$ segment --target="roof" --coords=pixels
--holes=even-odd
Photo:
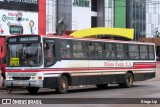
[[[156,46],[160,46],[160,38],[140,38],[139,41],[142,42],[154,43]]]

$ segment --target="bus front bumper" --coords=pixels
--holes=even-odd
[[[5,86],[8,87],[43,87],[43,80],[6,80],[5,82]]]

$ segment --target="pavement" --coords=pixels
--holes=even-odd
[[[2,86],[2,78],[0,74],[0,90],[3,90],[8,89],[6,87]],[[157,69],[156,76],[156,78],[150,80],[160,80],[160,73]],[[157,68],[160,69],[160,61],[158,61],[157,64]],[[1,71],[0,69],[0,73],[1,75]]]

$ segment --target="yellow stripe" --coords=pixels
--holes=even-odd
[[[70,34],[70,36],[77,37],[77,38],[92,37],[96,37],[98,35],[108,35],[112,36],[111,35],[116,37],[117,36],[125,37],[126,38],[133,39],[134,37],[134,29],[117,28],[108,28],[102,27],[99,27],[95,28],[90,28],[82,30],[76,31]]]

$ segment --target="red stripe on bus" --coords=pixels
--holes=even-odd
[[[76,71],[74,72],[79,71],[89,71],[93,70],[91,71],[98,70],[109,70],[107,71],[111,70],[109,71],[116,70],[118,71],[123,70],[134,70],[139,69],[140,70],[145,69],[152,68],[154,67],[149,67],[145,68],[147,67],[143,68],[138,68],[140,67],[136,68],[92,68],[88,69],[84,68],[85,69],[73,68],[75,69],[71,68],[64,68],[58,69],[60,68],[56,69],[49,69],[41,70],[43,69],[35,70],[6,70],[6,72],[45,72],[60,71],[66,71],[70,72],[68,71],[72,72],[70,71]]]

